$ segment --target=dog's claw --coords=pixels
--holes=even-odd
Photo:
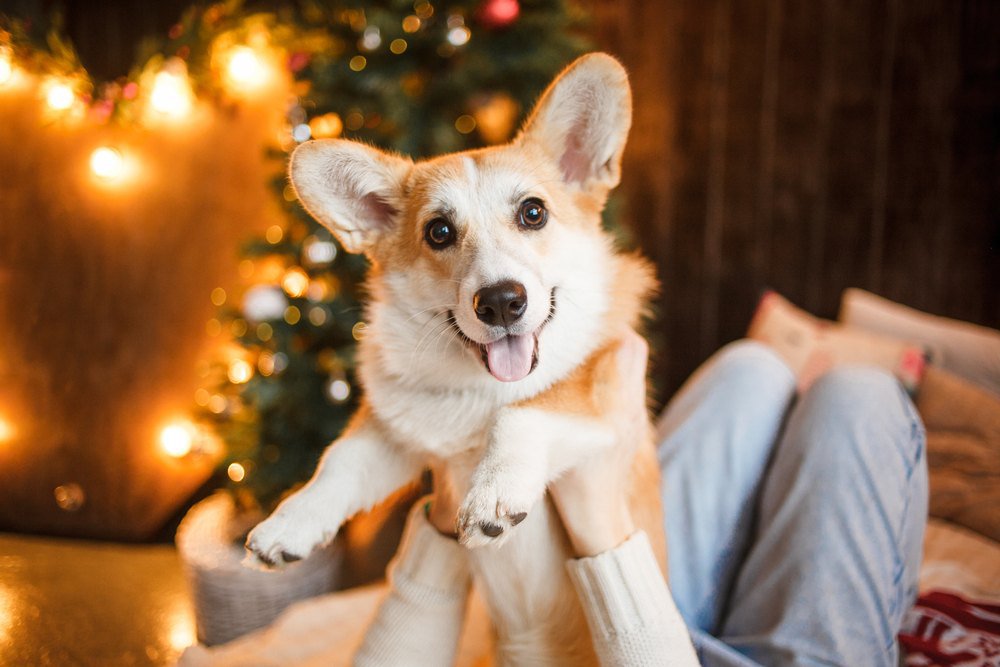
[[[474,548],[488,545],[498,547],[505,543],[515,531],[513,529],[527,518],[528,510],[533,503],[532,494],[518,493],[508,483],[489,481],[473,485],[458,512],[457,525],[460,543],[469,548]]]
[[[502,526],[492,523],[483,521],[479,524],[481,531],[489,537],[494,538],[502,534],[504,530]]]
[[[248,536],[245,547],[252,556],[247,562],[250,566],[263,564],[270,569],[277,569],[305,558],[317,548],[329,542],[334,535],[324,531],[324,525],[310,519],[317,514],[309,510],[308,506],[293,507],[281,511],[280,509],[254,528]]]

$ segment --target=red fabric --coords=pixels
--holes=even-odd
[[[972,602],[950,593],[936,591],[921,596],[912,610],[908,612],[899,635],[899,640],[907,655],[905,664],[910,667],[948,666],[979,667],[985,666],[1000,667],[1000,606]]]

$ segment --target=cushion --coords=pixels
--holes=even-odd
[[[851,326],[882,335],[901,337],[924,345],[929,350],[930,362],[963,377],[1000,397],[1000,331],[943,317],[927,314],[859,289],[844,290],[838,321]]]
[[[983,389],[940,368],[929,366],[915,402],[927,429],[928,461],[930,468],[930,515],[945,518],[1000,542],[1000,399]]]
[[[905,387],[912,393],[918,385],[924,368],[924,351],[919,345],[842,325],[815,317],[798,308],[776,293],[768,291],[762,298],[749,328],[748,337],[769,344],[786,361],[798,379],[800,391],[805,390],[815,379],[834,366],[844,364],[860,364],[877,366],[894,373]]]
[[[919,576],[919,589],[922,594],[937,590],[947,591],[958,594],[968,599],[1000,605],[1000,543],[988,539],[979,534],[941,519],[930,518],[925,531],[923,562]]]

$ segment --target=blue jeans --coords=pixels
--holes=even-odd
[[[670,587],[704,665],[897,665],[896,637],[903,615],[915,598],[927,508],[928,486],[923,427],[908,397],[892,376],[874,368],[854,367],[831,370],[797,399],[793,374],[774,352],[762,345],[744,340],[724,348],[701,368],[670,403],[658,425],[670,561]]]

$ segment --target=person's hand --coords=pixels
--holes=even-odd
[[[428,520],[441,534],[451,537],[456,537],[456,521],[460,499],[455,496],[453,484],[442,466],[433,469],[432,475],[433,481],[433,493],[428,511]]]
[[[577,557],[593,556],[615,547],[625,541],[636,529],[628,505],[628,483],[637,448],[644,437],[648,425],[645,382],[648,348],[647,341],[630,329],[621,339],[616,355],[616,372],[613,380],[617,382],[614,405],[609,406],[608,414],[613,418],[618,440],[613,447],[590,458],[565,473],[549,486],[549,491],[561,517]]]

